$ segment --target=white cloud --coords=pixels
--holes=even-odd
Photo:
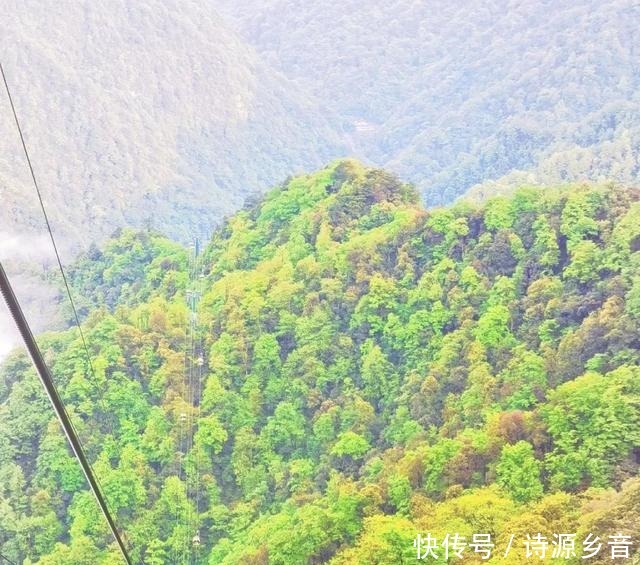
[[[51,243],[47,235],[19,234],[0,231],[0,261],[15,260],[22,262],[29,261],[46,262],[48,263],[53,260],[53,253]]]

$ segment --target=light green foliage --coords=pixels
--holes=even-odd
[[[300,445],[305,436],[305,420],[299,409],[290,402],[281,402],[276,408],[273,415],[268,420],[262,431],[261,436],[269,447],[274,450],[288,453],[292,453],[298,445]]]
[[[514,349],[514,355],[505,370],[501,375],[505,388],[504,394],[507,398],[507,404],[508,408],[528,409],[542,400],[548,385],[544,359],[537,353],[521,348]]]
[[[546,268],[552,268],[557,265],[559,258],[559,248],[557,235],[554,229],[550,226],[546,217],[542,216],[536,220],[533,226],[535,233],[535,248],[540,258],[539,260],[541,265]]]
[[[402,515],[408,515],[410,508],[410,499],[412,492],[412,487],[407,477],[397,475],[389,478],[389,484],[388,488],[389,492],[389,497],[397,512]]]
[[[195,438],[196,443],[206,448],[214,455],[220,452],[228,438],[228,434],[218,419],[215,415],[210,415],[200,419],[198,423],[198,429]]]
[[[552,484],[559,488],[574,489],[585,483],[597,486],[608,486],[611,481],[611,470],[628,455],[630,446],[635,446],[640,440],[640,415],[637,407],[640,400],[640,387],[637,367],[622,367],[606,375],[590,373],[563,385],[550,393],[548,406],[542,411],[554,442],[554,449],[548,455]]]
[[[202,393],[194,405],[185,400],[186,252],[154,235],[127,232],[72,270],[72,283],[88,297],[81,312],[96,371],[96,384],[88,376],[81,342],[74,330],[42,336],[41,345],[109,500],[131,542],[135,562],[181,565],[193,534],[183,517],[196,515],[196,472],[202,562],[234,564],[375,563],[393,565],[414,558],[412,541],[417,532],[523,532],[530,527],[587,528],[595,521],[594,510],[620,504],[615,493],[638,472],[640,413],[638,362],[640,254],[633,220],[628,215],[638,198],[635,192],[609,189],[525,190],[482,207],[465,203],[428,212],[420,207],[412,190],[391,175],[348,161],[288,182],[233,217],[213,235],[201,258],[205,274],[195,331],[203,346]],[[16,352],[0,369],[0,551],[16,563],[117,563],[103,519],[65,443],[26,357]],[[587,489],[610,486],[606,493]],[[629,521],[640,518],[631,508]]]
[[[496,305],[489,308],[480,318],[475,332],[475,336],[481,343],[487,347],[491,347],[508,346],[512,340],[508,324],[511,316],[508,307],[501,305]]]
[[[586,240],[574,244],[571,251],[571,263],[565,271],[566,278],[574,279],[582,284],[590,281],[594,281],[598,278],[601,262],[601,255],[600,250],[594,242]]]
[[[506,490],[515,502],[526,503],[539,498],[543,492],[543,487],[540,477],[541,464],[535,459],[531,444],[525,441],[521,441],[513,445],[504,445],[496,467],[497,477],[497,483]]]
[[[488,201],[485,208],[485,212],[484,221],[487,228],[493,230],[506,229],[511,228],[515,219],[514,203],[510,199],[503,197],[498,198],[494,198]]]
[[[633,279],[631,287],[626,296],[626,305],[627,311],[637,319],[640,319],[640,276]]]
[[[399,516],[376,515],[365,519],[363,531],[354,547],[342,551],[330,562],[334,565],[354,565],[358,563],[381,563],[388,564],[409,563],[415,559],[415,552],[413,548],[413,540],[416,535],[416,527],[408,520]]]
[[[569,246],[571,247],[588,237],[598,233],[598,225],[593,216],[595,211],[597,198],[596,194],[581,190],[570,194],[563,209],[561,219],[561,232],[567,236]]]
[[[427,493],[432,495],[436,495],[445,491],[447,486],[447,482],[445,474],[445,470],[451,460],[460,451],[460,444],[454,440],[446,438],[440,438],[436,444],[427,451],[426,457],[424,463],[425,468],[424,477],[424,486]]]
[[[362,347],[362,365],[361,372],[363,384],[363,389],[368,398],[376,400],[383,405],[390,402],[394,396],[397,390],[397,382],[393,367],[386,358],[384,353],[380,347],[372,341],[366,341]]]
[[[337,441],[331,450],[332,454],[338,457],[348,457],[354,460],[360,460],[368,452],[371,446],[367,440],[360,435],[351,431],[347,431],[340,435]]]

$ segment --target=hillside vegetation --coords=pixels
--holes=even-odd
[[[295,171],[309,170],[346,153],[331,114],[261,60],[239,35],[229,28],[209,3],[150,0],[142,2],[115,0],[107,3],[65,0],[27,1],[1,0],[0,42],[3,63],[52,222],[62,244],[85,250],[91,242],[109,237],[117,227],[154,228],[177,240],[188,241],[193,234],[209,233],[222,216],[238,209],[248,194],[268,187]],[[5,204],[0,210],[0,235],[42,230],[43,223],[4,92],[0,125],[0,197]]]
[[[640,342],[640,192],[602,187],[516,191],[512,197],[425,211],[414,190],[386,172],[345,160],[311,175],[294,178],[234,215],[214,234],[197,263],[205,277],[189,275],[189,252],[153,233],[127,231],[78,262],[70,276],[80,296],[97,380],[89,380],[78,335],[74,330],[42,336],[41,344],[136,560],[152,565],[177,563],[194,534],[183,524],[199,492],[199,564],[392,564],[413,562],[415,534],[490,533],[503,552],[510,534],[573,532],[640,536]],[[44,565],[120,563],[117,553],[24,354],[17,352],[2,366],[0,384],[0,552],[17,562]],[[186,329],[190,319],[186,296],[196,285],[200,290],[196,335],[203,345],[205,373],[196,407],[185,402]],[[198,415],[191,448],[181,457],[184,441],[181,414]],[[505,562],[498,551],[490,562],[526,563],[522,545]],[[465,563],[481,562],[480,555],[467,554]],[[591,562],[609,561],[605,551]],[[200,476],[197,493],[190,478]]]
[[[558,0],[554,1],[472,0],[457,1],[373,0],[365,3],[354,0],[268,0],[216,0],[216,5],[266,61],[321,100],[350,124],[355,154],[387,168],[416,184],[429,204],[449,203],[471,187],[489,180],[501,187],[526,183],[549,184],[579,180],[613,180],[636,185],[640,177],[640,97],[640,43],[636,30],[640,24],[640,7],[635,0]]]
[[[332,158],[351,155],[388,169],[415,184],[429,205],[449,203],[472,187],[485,194],[522,184],[553,184],[576,180],[613,181],[636,186],[640,178],[639,154],[640,8],[635,0],[569,0],[516,2],[512,0],[416,1],[255,0],[198,2],[113,0],[107,4],[95,2],[0,0],[4,17],[0,23],[3,61],[52,220],[61,239],[78,249],[109,236],[118,227],[154,228],[181,242],[208,232],[222,217],[240,208],[247,195],[263,191],[288,175],[318,167]],[[0,124],[0,198],[9,205],[0,208],[0,235],[41,229],[42,225],[7,105]]]
[[[157,230],[177,241],[188,242],[192,237],[208,235],[223,217],[239,209],[248,195],[264,190],[294,172],[318,168],[329,160],[347,154],[339,119],[312,97],[267,64],[225,22],[210,3],[161,0],[95,2],[88,0],[0,0],[0,46],[1,58],[47,210],[65,262],[94,242],[102,242],[121,226]],[[0,257],[24,283],[26,304],[37,329],[57,329],[61,324],[50,308],[52,289],[42,279],[42,264],[52,264],[53,252],[44,237],[45,225],[2,84],[0,109]],[[0,310],[0,359],[15,340],[4,330],[11,324]],[[34,249],[43,255],[25,264]]]

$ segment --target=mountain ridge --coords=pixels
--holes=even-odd
[[[524,190],[479,205],[467,202],[429,211],[420,206],[416,191],[388,172],[341,160],[315,173],[291,179],[229,218],[214,234],[194,267],[189,251],[152,232],[126,230],[102,249],[92,249],[69,274],[75,292],[84,297],[85,330],[105,406],[97,402],[98,390],[88,382],[81,341],[74,330],[41,336],[40,343],[136,559],[159,565],[180,562],[189,550],[196,526],[201,540],[200,557],[219,564],[394,563],[415,558],[415,535],[490,532],[501,549],[513,533],[520,540],[508,562],[527,563],[522,540],[536,531],[550,538],[556,532],[638,535],[639,401],[640,239],[638,191],[586,186]],[[117,553],[50,412],[25,356],[17,352],[0,369],[1,491],[0,551],[11,558],[45,565],[113,563]],[[203,354],[202,394],[191,404],[185,372],[191,320]],[[193,292],[201,294],[195,319],[191,313]],[[489,561],[502,563],[500,552]],[[594,562],[606,562],[604,551]]]

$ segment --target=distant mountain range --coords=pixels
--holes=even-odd
[[[638,183],[640,144],[640,4],[637,0],[546,0],[383,1],[287,0],[257,1],[217,0],[216,4],[268,63],[320,99],[351,124],[357,152],[374,162],[388,167],[419,186],[428,204],[446,204],[478,183],[486,190],[524,183],[543,184],[582,179],[599,181],[611,179],[628,184]]]
[[[284,179],[291,172],[316,166],[346,152],[337,122],[332,122],[331,113],[281,74],[264,63],[249,45],[224,23],[211,4],[159,0],[98,2],[0,0],[2,57],[45,198],[60,233],[76,246],[106,237],[121,225],[152,226],[177,239],[188,240],[192,234],[207,232],[222,215],[239,208],[247,194]],[[21,230],[39,229],[42,223],[4,94],[0,119],[0,197],[5,204],[0,211],[0,231],[8,226]]]
[[[104,238],[120,225],[152,226],[177,239],[188,240],[194,233],[207,233],[220,217],[238,208],[249,194],[259,192],[297,171],[313,168],[337,156],[351,154],[394,171],[417,185],[429,205],[448,203],[470,189],[481,195],[522,183],[541,184],[583,179],[631,184],[638,182],[640,145],[640,5],[637,0],[477,1],[448,2],[299,0],[182,2],[173,1],[53,2],[0,0],[2,53],[36,168],[58,230],[76,247]],[[42,226],[4,99],[0,119],[0,199],[10,203],[0,210],[0,231],[33,229]]]

